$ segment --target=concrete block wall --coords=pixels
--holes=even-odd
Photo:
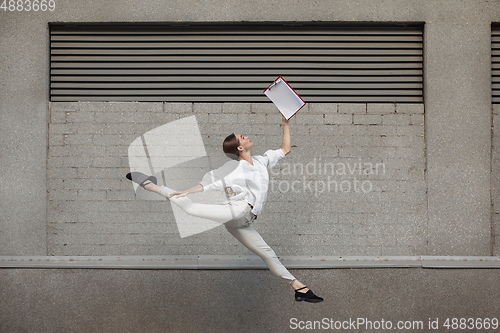
[[[425,255],[427,215],[427,200],[425,174],[424,108],[422,104],[329,104],[309,104],[291,120],[292,153],[273,169],[267,205],[254,226],[280,255]],[[206,172],[221,165],[227,160],[220,147],[224,137],[233,132],[249,135],[254,143],[253,155],[281,147],[281,116],[272,103],[116,103],[92,102],[64,103],[50,104],[49,143],[47,174],[48,201],[47,228],[47,247],[49,255],[245,254],[250,254],[222,226],[188,238],[180,238],[170,204],[165,200],[143,200],[144,192],[141,188],[135,195],[131,183],[123,177],[129,170],[127,154],[129,144],[137,137],[159,126],[195,114],[210,162],[190,172],[191,180],[173,181],[176,186],[190,187],[196,184]]]

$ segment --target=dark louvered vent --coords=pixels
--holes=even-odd
[[[492,52],[491,56],[492,60],[492,103],[500,103],[500,23],[492,24]]]
[[[422,75],[423,64],[422,45],[423,24],[362,25],[318,24],[196,24],[181,26],[167,24],[145,25],[141,24],[117,25],[51,25],[51,101],[136,101],[199,102],[269,102],[262,91],[278,76],[283,76],[306,102],[423,102]]]

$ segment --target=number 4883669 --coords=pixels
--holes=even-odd
[[[450,321],[450,318],[447,318],[443,325],[445,328],[454,330],[461,329],[473,329],[480,330],[482,329],[489,330],[490,328],[496,330],[499,326],[499,320],[496,318],[475,318],[477,319],[471,318],[452,318]]]
[[[1,3],[0,9],[6,11],[19,11],[17,12],[26,11],[45,11],[49,10],[54,12],[56,4],[54,0],[3,0],[2,5]]]

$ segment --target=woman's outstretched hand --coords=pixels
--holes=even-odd
[[[189,189],[181,191],[176,191],[170,194],[167,198],[169,199],[174,196],[177,198],[183,197],[191,193],[195,193],[202,192],[203,190],[203,186],[200,184],[198,184]]]
[[[171,197],[176,196],[176,198],[184,197],[185,196],[189,194],[189,191],[187,190],[183,190],[185,191],[178,191],[171,193],[168,197],[168,199],[173,198]]]

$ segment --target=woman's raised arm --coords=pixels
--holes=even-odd
[[[291,152],[291,144],[289,128],[289,120],[287,120],[282,114],[282,121],[283,135],[282,146],[281,148],[286,156],[287,155]]]

